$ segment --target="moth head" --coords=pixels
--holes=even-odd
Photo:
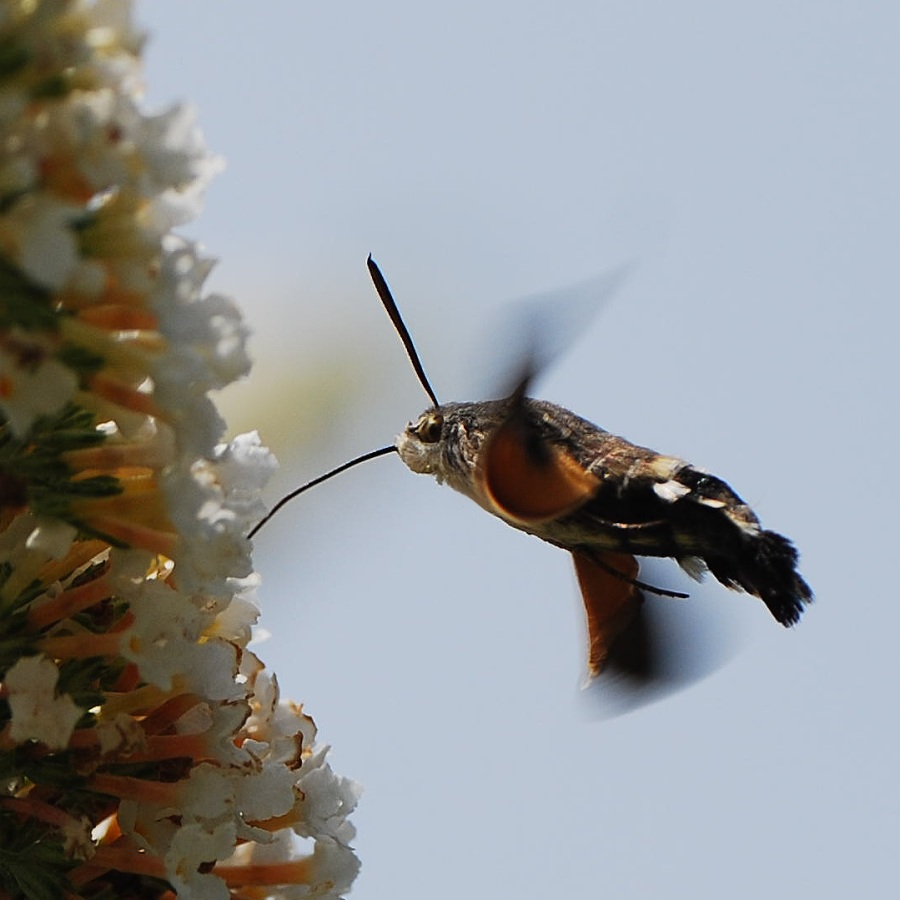
[[[408,423],[405,429],[396,439],[396,448],[404,464],[415,473],[437,475],[440,479],[443,474],[443,442],[445,427],[445,416],[439,409],[434,407],[425,411],[413,422]]]
[[[479,454],[486,437],[502,419],[506,401],[487,401],[478,403],[449,403],[428,408],[396,437],[395,446],[404,464],[414,473],[430,475],[465,495],[477,500],[479,493],[475,480]]]
[[[443,414],[438,409],[430,409],[424,413],[413,423],[408,424],[406,432],[424,444],[437,444],[441,439],[443,434],[444,420]]]

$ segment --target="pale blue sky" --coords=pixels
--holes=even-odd
[[[155,0],[137,6],[152,35],[146,80],[152,103],[186,98],[197,105],[209,143],[229,164],[210,190],[204,218],[191,229],[221,261],[212,284],[238,298],[256,332],[254,376],[228,405],[235,427],[257,427],[283,459],[272,497],[352,455],[385,443],[427,404],[367,280],[365,254],[375,254],[395,291],[440,398],[471,399],[485,380],[505,300],[566,285],[635,259],[634,276],[536,390],[619,434],[709,468],[730,482],[773,528],[794,538],[818,600],[795,630],[784,631],[759,602],[706,583],[683,608],[738,653],[709,679],[627,716],[599,722],[578,687],[585,665],[580,610],[568,556],[510,529],[391,458],[372,463],[294,504],[257,539],[264,624],[275,636],[260,648],[288,695],[306,702],[340,770],[366,786],[356,820],[363,869],[353,897],[401,900],[515,897],[723,898],[887,896],[898,883],[895,855],[900,823],[898,760],[897,400],[900,8],[889,2],[520,2],[243,3]],[[652,575],[672,587],[683,584],[674,566],[656,566]]]

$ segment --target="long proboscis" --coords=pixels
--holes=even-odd
[[[420,383],[435,407],[441,406],[430,384],[409,332],[400,314],[399,310],[388,285],[378,266],[370,254],[367,259],[367,266],[372,280],[381,301],[393,325],[405,348],[407,355]]]
[[[248,538],[253,538],[258,531],[286,504],[304,492],[357,465],[387,454],[396,451],[395,445],[389,445],[369,452],[353,459],[308,482],[284,496],[279,501],[253,528],[248,534]]]

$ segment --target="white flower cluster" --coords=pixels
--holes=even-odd
[[[299,707],[279,700],[277,684],[246,646],[258,614],[248,531],[264,514],[259,493],[275,463],[254,434],[222,444],[223,424],[208,394],[247,373],[246,330],[232,301],[203,291],[212,262],[169,230],[196,214],[204,186],[217,167],[185,108],[148,117],[138,103],[140,45],[128,0],[0,0],[0,628],[9,651],[0,652],[0,754],[7,772],[28,761],[7,783],[0,811],[24,823],[15,871],[0,871],[1,882],[41,883],[33,895],[119,893],[139,877],[142,897],[172,887],[180,897],[225,898],[252,888],[253,896],[339,896],[349,888],[358,870],[349,815],[358,798],[358,786],[334,774],[315,744],[315,726]],[[50,767],[56,757],[74,762],[66,784]],[[57,840],[63,857],[49,853]]]

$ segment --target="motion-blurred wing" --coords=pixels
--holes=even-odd
[[[640,567],[633,556],[615,553],[596,554],[592,557],[583,552],[573,551],[573,559],[586,614],[589,647],[588,662],[589,675],[593,678],[602,672],[618,641],[635,619],[643,602],[643,596],[633,581]],[[627,668],[641,669],[649,665],[647,647],[637,634],[637,644],[633,640],[623,661]]]
[[[482,492],[502,517],[527,525],[534,525],[567,515],[591,499],[600,485],[600,480],[562,448],[551,444],[542,437],[525,403],[525,391],[533,375],[527,370],[509,399],[509,409],[505,418],[487,437],[477,462],[476,475]]]

